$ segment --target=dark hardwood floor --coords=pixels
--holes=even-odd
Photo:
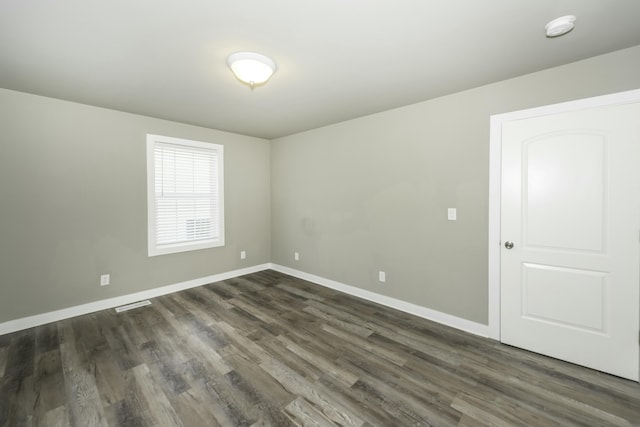
[[[413,425],[460,426],[569,425],[602,426],[640,425],[640,384],[506,346],[275,272],[266,271],[153,299],[153,305],[118,314],[108,310],[0,337],[0,426],[288,426],[293,425],[396,426]]]

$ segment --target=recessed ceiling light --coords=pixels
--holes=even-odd
[[[546,32],[546,36],[550,38],[558,37],[568,33],[573,29],[576,18],[574,15],[567,15],[555,19],[549,22],[545,27]]]
[[[277,69],[275,62],[266,56],[252,52],[238,52],[230,55],[227,59],[227,64],[238,79],[247,84],[252,88],[258,85],[266,83]]]

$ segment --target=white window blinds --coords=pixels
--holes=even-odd
[[[154,255],[223,245],[222,204],[222,146],[150,135],[152,148],[148,146],[148,154],[153,156],[153,174],[148,177],[153,181],[150,207],[150,236],[149,249],[150,255]]]

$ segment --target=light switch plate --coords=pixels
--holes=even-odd
[[[447,214],[448,220],[455,221],[457,218],[457,212],[456,208],[448,208]]]

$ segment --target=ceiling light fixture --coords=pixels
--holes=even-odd
[[[275,62],[266,56],[252,52],[238,52],[230,55],[227,59],[227,64],[239,80],[249,85],[253,89],[256,85],[261,85],[267,82],[277,69]]]
[[[553,38],[561,36],[568,33],[574,28],[576,17],[573,15],[567,15],[555,19],[551,21],[545,26],[546,34],[547,38]]]

